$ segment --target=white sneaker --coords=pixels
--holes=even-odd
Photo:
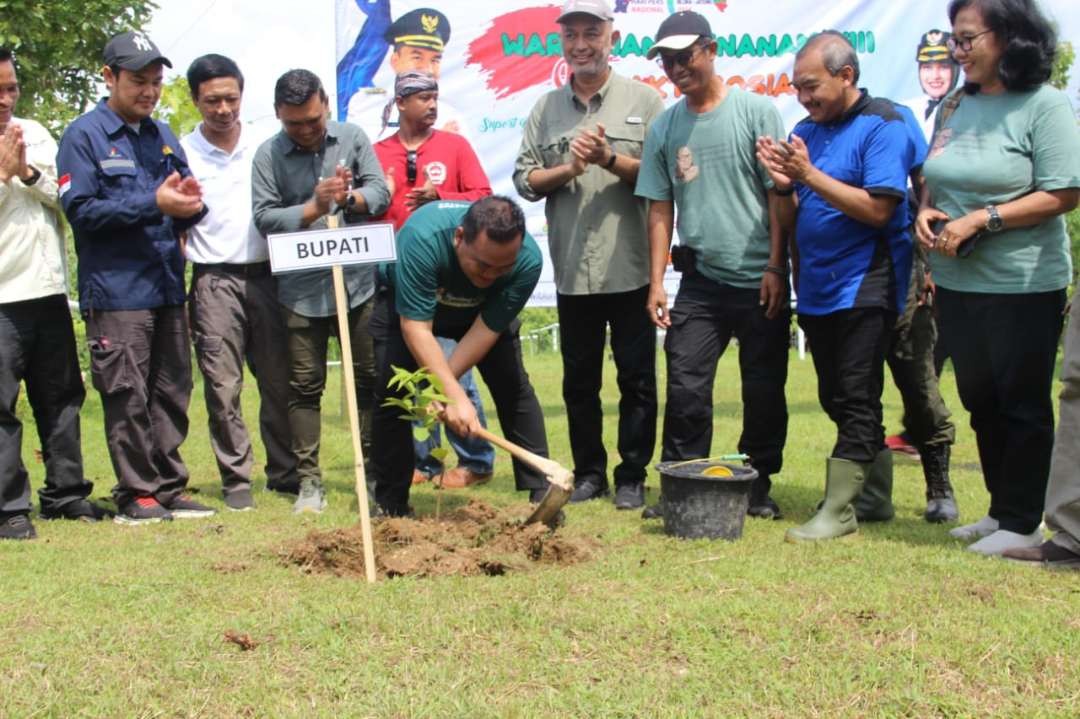
[[[949,531],[950,536],[960,539],[973,540],[977,540],[992,534],[999,530],[999,521],[989,516],[985,516],[975,523],[957,527]]]
[[[1043,533],[1038,530],[1028,535],[1020,534],[1006,530],[998,530],[968,546],[967,550],[989,556],[1001,555],[1005,550],[1036,547],[1043,543]]]

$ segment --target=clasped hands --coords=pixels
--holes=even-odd
[[[605,167],[615,153],[605,138],[605,126],[598,122],[595,131],[585,130],[570,142],[571,164],[575,177],[579,176],[585,172],[589,164],[597,164]]]

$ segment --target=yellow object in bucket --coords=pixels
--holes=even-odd
[[[733,473],[731,469],[722,465],[714,465],[716,466],[711,466],[702,471],[702,476],[717,477],[732,477]]]

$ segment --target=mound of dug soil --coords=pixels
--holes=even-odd
[[[499,576],[511,571],[524,571],[541,564],[569,565],[588,559],[595,546],[586,539],[562,537],[542,524],[523,525],[528,510],[499,511],[482,502],[474,500],[467,505],[443,515],[438,522],[431,516],[417,519],[403,518],[385,518],[374,521],[373,534],[377,573],[384,577],[415,576],[480,575]],[[312,531],[305,539],[282,552],[284,562],[300,566],[304,571],[347,576],[363,577],[365,573],[361,530],[358,526],[328,531]]]

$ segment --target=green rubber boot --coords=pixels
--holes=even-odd
[[[859,495],[871,464],[858,463],[845,459],[830,457],[827,460],[827,476],[825,498],[815,516],[809,521],[801,526],[789,529],[786,533],[785,540],[789,542],[811,541],[837,538],[857,531],[857,522],[854,509],[850,503]]]
[[[895,510],[891,497],[893,485],[893,471],[892,454],[890,450],[886,449],[878,453],[873,462],[861,492],[853,504],[858,522],[882,522],[891,520],[895,515]]]

